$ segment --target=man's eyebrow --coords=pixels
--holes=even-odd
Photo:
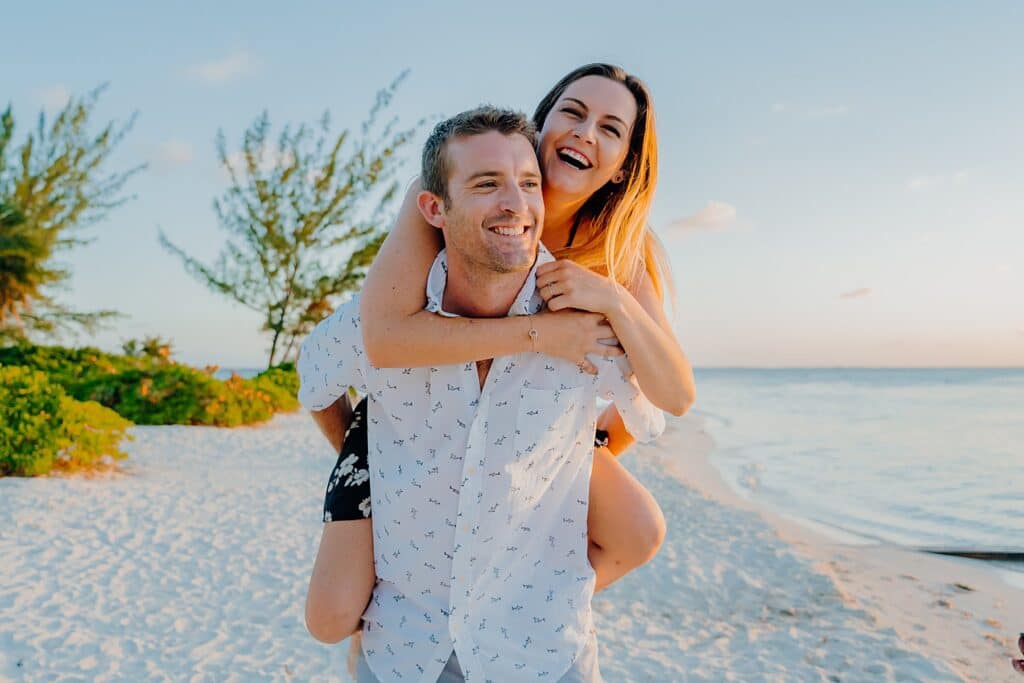
[[[501,172],[492,170],[486,170],[484,171],[479,171],[469,176],[466,181],[468,183],[481,178],[493,178],[500,177],[503,175]]]
[[[469,183],[482,178],[500,178],[505,176],[506,174],[502,172],[491,170],[486,170],[484,171],[479,171],[470,175],[465,182]],[[532,171],[525,171],[522,175],[539,178],[541,177],[540,172]]]
[[[564,98],[577,104],[585,110],[590,111],[586,104],[582,101],[578,99],[571,97]],[[619,117],[613,114],[606,114],[605,116],[619,122],[620,123],[627,128],[629,127],[625,121]]]

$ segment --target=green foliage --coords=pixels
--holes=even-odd
[[[381,128],[377,120],[389,105],[402,77],[380,92],[359,137],[346,130],[334,136],[327,113],[316,126],[285,127],[274,139],[266,111],[245,131],[240,154],[229,153],[223,132],[218,136],[218,156],[230,179],[230,188],[213,203],[219,225],[230,235],[215,265],[207,265],[192,257],[161,233],[160,240],[166,249],[181,259],[187,271],[213,290],[263,315],[263,330],[271,335],[268,367],[297,353],[296,341],[306,336],[315,324],[334,308],[331,300],[357,290],[384,237],[385,210],[399,189],[394,177],[400,165],[398,152],[410,142],[417,127],[396,132],[394,119]]]
[[[46,474],[55,469],[69,470],[93,467],[128,457],[119,447],[121,440],[132,437],[125,432],[132,424],[112,411],[95,403],[84,403],[67,396],[59,385],[49,381],[45,373],[25,367],[0,367],[0,475],[35,476]]]
[[[0,476],[13,474],[27,476],[45,474],[52,468],[61,444],[61,402],[65,395],[63,390],[57,385],[50,383],[44,373],[21,367],[0,367]]]
[[[95,401],[114,410],[119,414],[137,424],[152,425],[211,425],[228,427],[267,421],[277,412],[298,409],[296,397],[279,383],[287,382],[284,371],[273,371],[248,381],[236,375],[225,381],[220,381],[201,371],[184,365],[171,364],[143,369],[133,369],[111,375],[98,376],[77,385],[80,399]]]
[[[132,339],[123,342],[122,349],[125,355],[132,358],[147,358],[159,363],[171,362],[170,357],[172,353],[172,343],[157,336],[149,336],[140,340]]]
[[[141,342],[128,342],[137,351],[134,356],[108,354],[94,348],[68,348],[22,344],[0,349],[0,474],[39,475],[56,468],[69,469],[108,464],[126,456],[118,447],[132,422],[145,425],[210,425],[228,427],[267,421],[277,412],[297,410],[298,377],[292,364],[274,367],[249,380],[236,375],[224,382],[207,373],[169,360],[169,345],[155,337]]]
[[[92,400],[110,408],[136,424],[151,425],[191,424],[196,425],[215,424],[218,397],[222,395],[222,383],[204,373],[183,365],[169,365],[145,369],[129,369],[112,375],[96,376],[79,384],[78,395],[81,400]]]
[[[115,412],[94,402],[81,402],[65,396],[61,401],[61,413],[63,420],[63,433],[60,440],[60,450],[55,465],[67,469],[88,468],[107,464],[128,457],[119,447],[122,440],[134,438],[126,431],[133,424],[120,416]]]
[[[110,310],[83,312],[73,310],[55,300],[55,294],[68,280],[71,273],[54,260],[58,254],[87,242],[77,235],[128,199],[122,192],[127,180],[142,169],[142,165],[124,172],[110,173],[106,170],[111,156],[134,123],[134,116],[126,124],[106,123],[95,133],[89,131],[102,87],[79,98],[73,98],[48,124],[45,115],[40,113],[36,127],[15,151],[11,146],[15,125],[10,105],[0,116],[0,339],[26,339],[34,333],[56,335],[65,332],[91,331],[117,314]]]
[[[152,363],[144,359],[135,359],[106,353],[92,347],[70,348],[55,346],[42,346],[23,343],[11,347],[0,348],[0,365],[15,366],[23,366],[44,372],[50,381],[60,385],[70,394],[81,399],[80,385],[89,380],[147,366]]]
[[[253,384],[264,387],[271,386],[284,393],[285,398],[281,399],[279,410],[293,410],[298,409],[299,405],[296,397],[299,389],[299,378],[294,363],[284,363],[262,372],[251,380]]]

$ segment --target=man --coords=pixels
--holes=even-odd
[[[591,375],[568,362],[531,353],[439,368],[379,369],[371,367],[362,348],[357,300],[350,301],[318,326],[303,345],[299,363],[302,403],[315,412],[330,407],[353,385],[370,397],[368,416],[374,557],[378,582],[364,616],[358,681],[600,681],[590,607],[595,575],[587,559],[587,504],[597,395],[613,399],[630,433],[641,441],[656,437],[664,427],[663,415],[644,399],[622,358],[597,359],[598,375]],[[439,254],[427,281],[427,309],[442,315],[485,317],[523,315],[523,335],[532,330],[529,317],[544,304],[535,286],[534,267],[553,258],[538,242],[544,218],[540,174],[535,153],[535,130],[522,114],[483,106],[438,124],[426,145],[419,208],[428,222],[443,231],[447,249]]]

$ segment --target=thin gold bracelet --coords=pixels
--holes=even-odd
[[[531,347],[533,352],[537,352],[536,344],[539,334],[533,324],[532,314],[528,314],[528,321],[530,328],[528,332],[531,342]]]

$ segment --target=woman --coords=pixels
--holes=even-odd
[[[485,319],[446,318],[424,311],[424,282],[440,247],[439,232],[425,223],[416,206],[417,184],[410,189],[394,228],[383,245],[366,280],[360,310],[367,355],[376,367],[415,367],[468,362],[533,351],[566,358],[595,373],[585,354],[616,352],[600,342],[613,334],[629,357],[639,385],[651,402],[674,415],[683,415],[695,398],[692,371],[662,310],[668,263],[646,224],[657,175],[656,138],[650,97],[643,83],[614,65],[592,64],[574,70],[555,85],[538,106],[533,119],[540,132],[538,144],[546,217],[541,239],[559,260],[537,268],[537,284],[551,312],[535,316],[536,339],[523,335],[522,323],[511,318]],[[306,617],[311,634],[326,642],[336,642],[356,631],[374,583],[370,519],[362,519],[367,504],[365,402],[357,408],[328,491],[325,520],[351,520],[326,526],[307,596]],[[589,514],[590,558],[600,589],[652,558],[664,536],[664,518],[652,497],[614,458],[633,443],[613,407],[601,416],[592,476]],[[346,558],[343,566],[336,560],[339,552]],[[349,419],[344,405],[340,419]]]

